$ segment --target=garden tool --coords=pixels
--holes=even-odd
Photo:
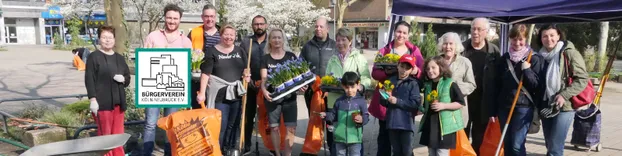
[[[501,138],[497,147],[495,154],[495,156],[499,156],[499,153],[505,136],[510,122],[512,117],[513,112],[519,97],[522,91],[521,92],[523,85],[523,80],[524,78],[521,74],[521,79],[520,79],[516,93],[512,103],[511,108],[509,112],[508,117],[506,121],[505,125],[502,132]],[[531,51],[528,55],[527,62],[530,62],[532,56],[532,52]],[[511,66],[508,68],[512,68]]]
[[[245,111],[247,100],[248,94],[245,94],[242,99],[242,108],[240,127],[239,131],[241,135],[240,134],[240,139],[239,143],[238,148],[233,148],[230,154],[233,156],[240,156],[243,148],[244,142],[244,137],[245,122],[246,124],[245,117]],[[247,60],[247,64],[246,69],[250,69],[250,65],[252,52],[252,47],[253,41],[254,40],[250,39],[249,44],[248,55]],[[246,91],[247,88],[248,90],[248,82],[244,81],[243,80],[243,85]]]

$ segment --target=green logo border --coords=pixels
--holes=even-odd
[[[192,100],[195,100],[192,96],[192,74],[191,70],[192,56],[192,50],[189,48],[136,48],[135,51],[135,89],[135,103],[137,108],[187,108],[191,107]],[[153,104],[140,104],[139,101],[139,81],[140,77],[138,76],[139,70],[138,66],[139,54],[141,52],[169,52],[171,53],[182,52],[187,54],[188,64],[187,63],[188,69],[188,83],[185,85],[188,89],[187,93],[188,99],[188,103],[186,104],[175,105]]]

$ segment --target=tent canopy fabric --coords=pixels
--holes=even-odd
[[[571,22],[585,22],[608,21],[622,21],[622,0],[519,0],[515,1],[505,0],[394,0],[392,10],[393,14],[408,16],[419,16],[441,18],[470,19],[476,17],[488,17],[497,22],[512,24],[515,23],[548,23]]]

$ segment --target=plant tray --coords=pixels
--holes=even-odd
[[[383,69],[386,68],[397,68],[397,63],[375,63],[374,67],[377,68]]]
[[[324,85],[320,86],[320,90],[321,88],[322,92],[326,92],[341,93],[345,93],[344,89],[340,87],[335,86],[331,86]]]
[[[297,82],[295,82],[294,85],[287,87],[280,92],[275,92],[271,93],[272,101],[276,101],[296,91],[306,85],[314,82],[316,79],[315,75],[314,75],[304,78],[302,79],[304,80]]]

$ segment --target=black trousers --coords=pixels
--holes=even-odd
[[[389,132],[389,131],[386,127],[386,121],[380,120],[378,120],[379,128],[379,133],[377,137],[377,156],[387,156],[391,155],[392,152],[391,143]]]
[[[481,145],[483,141],[489,118],[488,116],[489,112],[487,111],[489,107],[482,105],[482,94],[477,92],[472,93],[474,94],[469,95],[468,100],[469,106],[468,108],[469,120],[465,129],[465,134],[472,139],[472,147],[479,156],[479,150]]]
[[[246,120],[244,132],[244,141],[245,139],[244,146],[244,151],[249,151],[252,145],[251,138],[252,140],[252,132],[254,128],[255,121],[254,121],[257,111],[257,103],[256,101],[258,92],[257,89],[256,89],[249,87],[247,94],[247,101],[245,111],[245,120]]]

